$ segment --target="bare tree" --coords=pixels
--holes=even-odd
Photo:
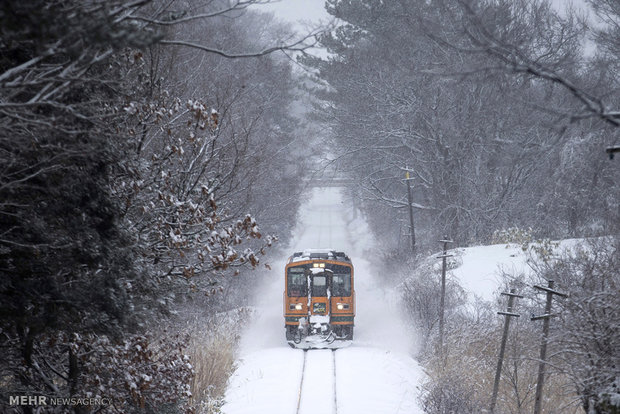
[[[609,77],[601,63],[617,55],[618,49],[617,22],[620,15],[617,5],[613,2],[602,0],[589,1],[598,16],[605,21],[606,27],[594,31],[596,43],[608,55],[587,59],[579,55],[583,50],[574,47],[584,42],[588,23],[579,18],[575,10],[566,8],[565,18],[552,11],[549,3],[532,0],[527,0],[516,2],[501,2],[497,5],[483,2],[473,2],[463,0],[459,2],[463,11],[464,32],[470,44],[462,49],[468,52],[484,53],[494,58],[498,64],[485,69],[505,70],[516,74],[530,76],[556,85],[568,92],[580,106],[576,108],[556,108],[555,113],[568,118],[572,121],[597,118],[614,127],[620,126],[619,114],[608,94],[599,89],[604,87],[607,92],[610,85],[602,86],[606,83],[614,83],[613,78]],[[511,13],[513,21],[518,25],[526,19],[532,20],[539,19],[540,25],[533,24],[529,26],[533,31],[519,33],[519,37],[509,37],[489,24],[489,17],[502,10]],[[586,83],[578,74],[582,66],[590,66],[596,83]],[[596,74],[597,66],[604,71]],[[535,43],[524,38],[536,39]],[[567,50],[567,46],[573,49],[572,53]],[[605,62],[604,66],[614,64]]]
[[[545,261],[539,260],[536,269],[538,277],[555,280],[570,296],[559,303],[559,326],[554,335],[557,363],[550,368],[568,376],[580,398],[583,409],[587,412],[612,413],[618,410],[617,368],[619,361],[618,349],[620,337],[619,326],[620,315],[617,293],[620,277],[618,270],[618,237],[607,237],[585,243],[555,259]]]
[[[226,101],[217,106],[216,88],[200,90],[203,96],[181,99],[165,92],[170,67],[155,69],[160,62],[151,52],[158,48],[179,49],[179,45],[161,43],[166,39],[176,42],[174,27],[210,20],[223,19],[246,9],[253,1],[229,3],[208,2],[193,9],[186,3],[145,1],[69,2],[42,1],[28,2],[7,1],[0,6],[0,127],[0,313],[1,345],[7,358],[2,360],[2,404],[6,407],[8,391],[68,397],[90,391],[80,386],[99,386],[118,398],[120,412],[161,403],[182,404],[188,400],[185,387],[191,370],[183,358],[181,342],[170,340],[168,348],[145,333],[151,322],[170,310],[175,293],[188,293],[187,282],[195,276],[245,262],[256,266],[260,249],[274,240],[266,237],[250,247],[249,240],[261,237],[255,218],[234,204],[251,192],[252,182],[245,186],[244,179],[257,175],[245,170],[265,160],[251,148],[260,140],[268,140],[270,128],[276,129],[260,110],[241,110],[253,100],[273,101],[262,110],[287,102],[287,85],[280,83],[281,93],[274,93],[276,80],[249,98],[240,99],[242,86],[230,93],[219,90]],[[265,57],[253,69],[277,68],[281,80],[288,80],[291,72],[268,58],[272,50],[298,49],[302,46],[259,47],[248,41],[248,49],[236,50],[228,43],[201,48],[206,53],[254,59]],[[162,371],[151,371],[150,357],[158,357]],[[169,367],[182,364],[185,368],[172,373]],[[223,64],[207,68],[216,74]],[[290,137],[283,133],[277,137],[284,143]]]

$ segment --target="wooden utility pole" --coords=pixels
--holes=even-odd
[[[550,322],[550,318],[556,315],[551,314],[553,294],[563,297],[567,297],[569,295],[553,290],[554,284],[554,280],[548,280],[548,287],[543,287],[536,285],[532,286],[536,289],[546,292],[546,299],[545,314],[538,316],[532,316],[531,321],[543,319],[543,333],[541,341],[538,378],[537,382],[535,398],[534,414],[540,414],[542,407],[542,399],[546,362],[546,355]]]
[[[614,146],[613,146],[606,148],[606,152],[609,156],[610,159],[614,159],[614,158],[615,153],[620,153],[620,145],[616,145]]]
[[[511,317],[520,317],[520,315],[512,312],[515,298],[523,298],[523,296],[515,294],[515,288],[511,288],[510,293],[502,292],[501,295],[509,296],[506,312],[496,312],[499,314],[505,316],[505,321],[498,360],[490,408],[490,413],[493,414],[495,409],[498,392],[502,366],[504,357],[506,344],[509,330],[510,320]]]
[[[444,325],[445,294],[446,282],[446,268],[447,264],[446,259],[452,256],[451,254],[447,254],[447,245],[454,242],[446,238],[438,241],[443,244],[443,253],[437,257],[442,259],[442,265],[441,288],[440,300],[439,319],[439,340],[440,350],[443,356],[443,347]]]
[[[409,171],[406,171],[407,192],[408,198],[410,228],[411,246],[412,252],[415,252],[416,243],[415,234],[414,220],[413,215],[413,209],[412,194],[411,181],[414,179],[410,177]]]

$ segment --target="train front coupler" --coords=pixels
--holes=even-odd
[[[308,318],[304,317],[299,319],[299,323],[296,338],[304,338],[310,336],[321,336],[326,338],[332,335],[335,339],[335,334],[333,334],[331,327],[329,323],[329,317],[326,317],[313,315]]]
[[[300,318],[298,327],[293,336],[293,340],[288,342],[292,347],[302,349],[318,349],[329,348],[337,338],[337,336],[331,328],[328,317],[313,315],[308,318]]]
[[[329,315],[310,315],[308,324],[310,332],[315,335],[328,335],[331,331],[330,323],[330,319]]]

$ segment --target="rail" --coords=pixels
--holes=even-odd
[[[304,354],[301,377],[298,394],[296,414],[320,413],[327,413],[326,407],[319,407],[318,410],[315,404],[330,401],[333,405],[331,412],[337,414],[338,410],[336,368],[336,349],[331,349],[331,354],[330,358],[323,358],[321,353],[328,350],[315,350],[313,351],[303,350]],[[315,360],[311,362],[319,363],[328,361],[331,367],[323,366],[314,366],[309,369],[308,356],[309,352],[314,356],[310,358]],[[329,379],[330,375],[321,375],[317,377],[317,372],[328,374],[331,370],[331,391],[333,398],[328,397],[326,387],[326,383]],[[312,392],[321,392],[319,388],[324,388],[320,399],[312,398]],[[309,387],[307,390],[303,387]]]

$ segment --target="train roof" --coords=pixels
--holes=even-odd
[[[289,262],[293,262],[309,260],[331,260],[340,261],[351,262],[350,258],[342,251],[337,251],[333,249],[307,249],[301,252],[296,252],[289,258]]]

